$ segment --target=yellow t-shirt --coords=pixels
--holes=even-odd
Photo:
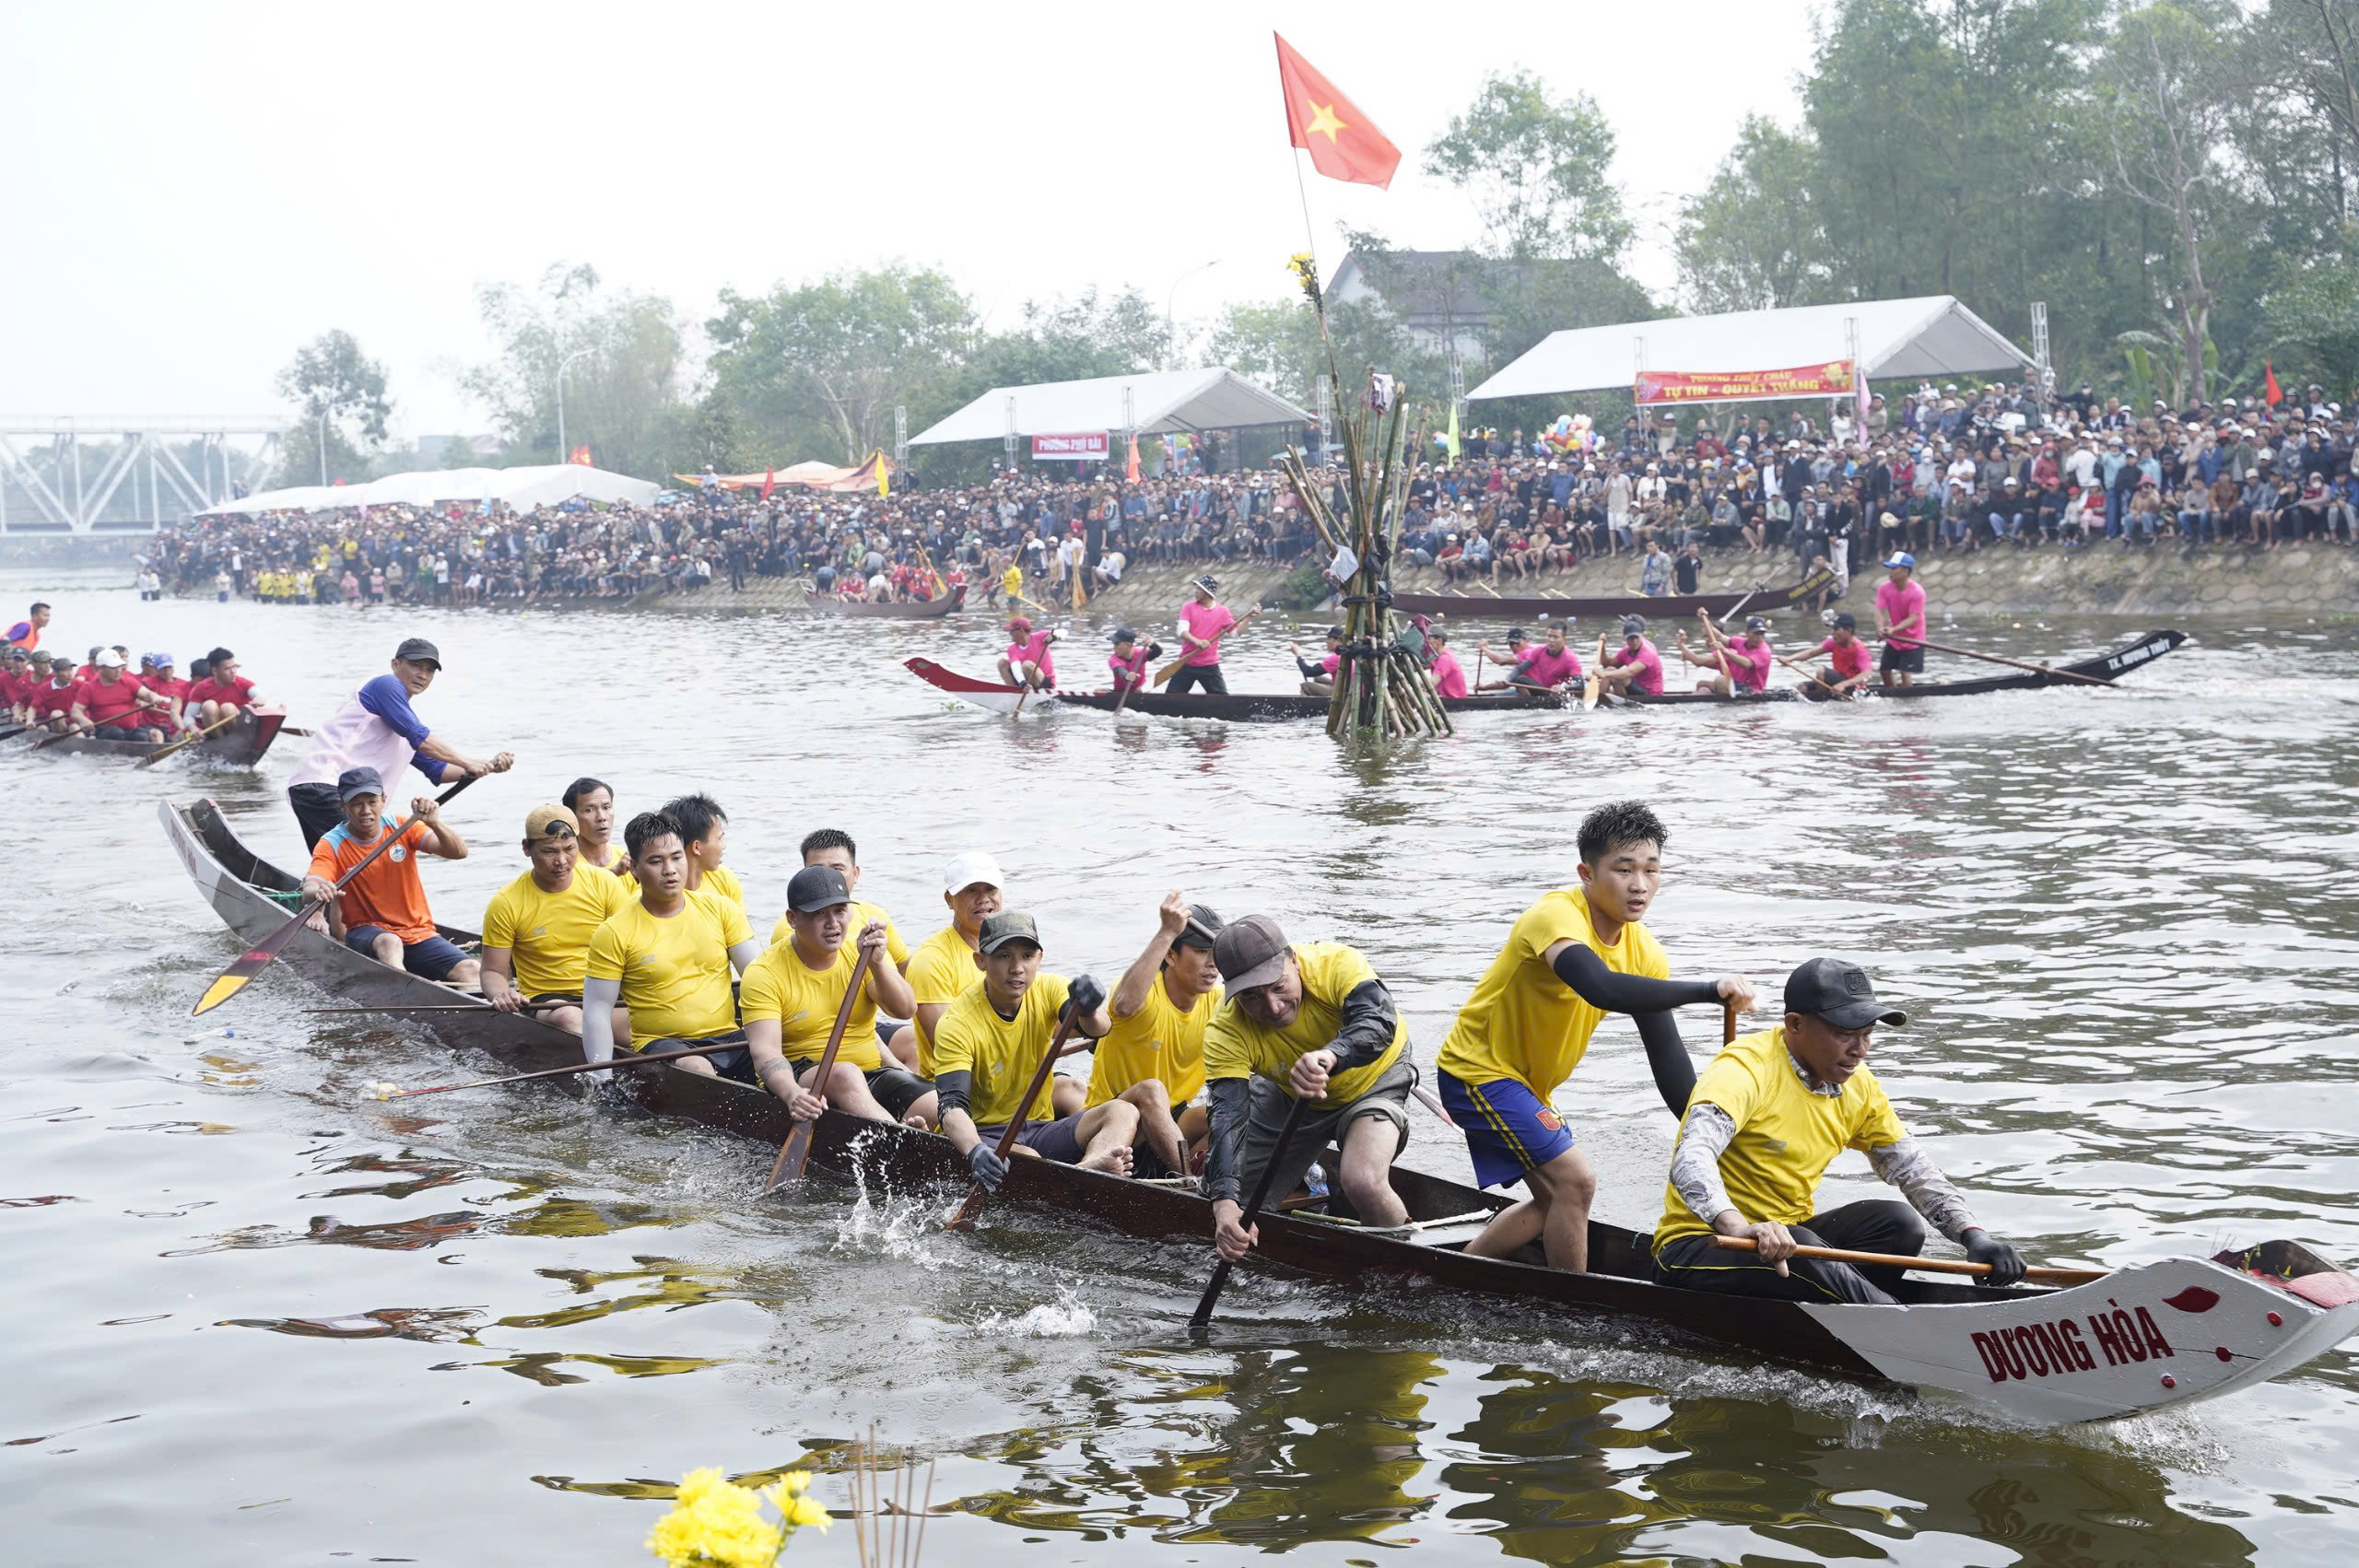
[[[1687,1112],[1703,1104],[1717,1105],[1731,1117],[1737,1132],[1719,1161],[1719,1176],[1732,1204],[1748,1222],[1798,1224],[1815,1213],[1816,1187],[1827,1165],[1846,1148],[1863,1151],[1896,1143],[1907,1135],[1872,1071],[1863,1067],[1853,1074],[1837,1095],[1813,1094],[1793,1066],[1782,1025],[1739,1037],[1719,1051],[1698,1077]],[[1710,1232],[1709,1218],[1694,1215],[1674,1187],[1667,1182],[1664,1211],[1653,1236],[1657,1251],[1674,1238]]]
[[[1596,938],[1586,896],[1578,885],[1549,892],[1523,913],[1459,1012],[1436,1059],[1436,1067],[1466,1082],[1477,1084],[1506,1078],[1522,1082],[1544,1105],[1578,1066],[1603,1014],[1566,985],[1542,956],[1558,940],[1588,945],[1613,972],[1661,979],[1669,977],[1667,954],[1643,923],[1630,923],[1610,947]]]
[[[968,1114],[978,1128],[1003,1126],[1015,1120],[1022,1096],[1033,1078],[1069,993],[1065,977],[1044,972],[1036,975],[1013,1020],[1001,1018],[980,984],[953,1001],[939,1021],[933,1052],[933,1069],[929,1078],[962,1070],[972,1073]],[[1052,1114],[1046,1084],[1033,1105],[1031,1119],[1048,1119]]]
[[[632,900],[615,877],[578,864],[567,888],[557,894],[543,891],[528,870],[492,897],[483,920],[483,947],[510,949],[514,986],[527,997],[549,993],[579,994],[584,978],[589,947],[598,926]]]
[[[1342,1004],[1353,989],[1379,977],[1358,951],[1340,942],[1294,943],[1292,950],[1302,972],[1302,1000],[1294,1021],[1284,1029],[1273,1029],[1243,1015],[1233,999],[1225,999],[1209,1022],[1202,1043],[1205,1071],[1210,1079],[1244,1078],[1258,1072],[1291,1094],[1289,1076],[1297,1058],[1327,1046],[1334,1038],[1342,1020]],[[1391,1046],[1374,1061],[1332,1076],[1321,1106],[1339,1106],[1359,1097],[1402,1055],[1408,1042],[1405,1023],[1397,1022]]]
[[[607,847],[609,859],[604,865],[597,868],[610,872],[618,878],[628,880],[635,888],[635,878],[632,874],[627,848],[620,840],[609,840]],[[580,858],[581,864],[595,864],[585,855]]]
[[[890,917],[879,907],[855,899],[850,906],[851,923],[846,934],[845,946],[850,949],[855,945],[860,931],[872,920],[883,920],[886,929],[886,951],[892,962],[898,966],[910,961],[910,952]],[[788,942],[792,934],[791,922],[785,914],[781,914],[770,933],[769,942],[773,945]]]
[[[705,888],[686,895],[681,914],[659,920],[636,898],[599,925],[590,942],[586,977],[620,982],[620,1000],[628,1009],[633,1040],[640,1045],[656,1038],[698,1039],[726,1034],[737,1027],[728,949],[753,937],[742,907]]]
[[[981,985],[982,975],[975,961],[975,951],[953,922],[933,933],[913,952],[906,974],[916,1006],[950,1003]],[[917,1029],[920,1075],[932,1079],[938,1075],[933,1043],[922,1027]]]
[[[1109,1033],[1097,1046],[1086,1105],[1092,1106],[1112,1100],[1133,1086],[1150,1078],[1161,1081],[1174,1106],[1185,1106],[1203,1089],[1205,1076],[1203,1045],[1206,1025],[1223,998],[1217,985],[1184,1013],[1174,1005],[1166,990],[1164,975],[1158,972],[1140,1010],[1127,1018],[1116,1018]]]
[[[722,866],[714,868],[703,873],[696,891],[718,893],[736,903],[742,911],[747,907],[743,886],[734,872]]]
[[[839,946],[833,965],[815,971],[796,953],[790,940],[773,943],[740,977],[740,1009],[742,1021],[776,1020],[780,1023],[783,1054],[791,1059],[815,1061],[822,1056],[857,960],[857,948],[849,940]],[[868,1071],[882,1065],[874,1026],[877,1014],[873,976],[863,977],[861,995],[847,1024],[838,1058]]]
[[[1019,596],[1023,586],[1023,575],[1020,568],[1012,564],[1002,574],[1003,591],[1010,597]]]

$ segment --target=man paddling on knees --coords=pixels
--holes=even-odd
[[[398,646],[388,673],[367,681],[315,732],[289,783],[287,796],[310,847],[343,820],[335,780],[354,768],[370,768],[382,779],[397,779],[412,765],[439,784],[455,773],[469,778],[509,770],[514,758],[504,750],[487,760],[469,756],[428,730],[410,705],[432,685],[441,667],[434,643],[414,637]]]
[[[485,1000],[502,1012],[528,1013],[557,1028],[578,1033],[581,1026],[581,999],[591,940],[603,922],[632,901],[618,878],[581,861],[575,814],[562,804],[544,804],[528,814],[522,845],[531,867],[491,899],[483,919],[481,959]],[[617,1030],[627,1036],[628,1021],[618,1020]]]
[[[1008,1168],[993,1149],[998,1139],[1027,1109],[1021,1102],[1062,1019],[1072,1011],[1074,1036],[1063,1049],[1080,1051],[1109,1030],[1104,989],[1086,974],[1071,979],[1041,971],[1043,950],[1033,918],[1022,911],[1000,910],[983,920],[973,960],[981,980],[945,1009],[935,1029],[933,1048],[942,1130],[968,1161],[977,1182],[994,1191]],[[1128,1102],[1115,1100],[1069,1115],[1023,1118],[1015,1146],[1041,1158],[1118,1175],[1129,1174],[1139,1113]],[[1049,1109],[1036,1103],[1028,1109],[1036,1116]]]
[[[786,938],[773,942],[745,972],[740,989],[740,1010],[757,1078],[801,1119],[810,1119],[827,1106],[873,1121],[929,1123],[933,1103],[933,1085],[883,1055],[874,1031],[878,1012],[905,1015],[912,1009],[909,987],[890,954],[888,922],[852,900],[849,882],[834,865],[806,863],[789,883]],[[834,1061],[823,1081],[818,1067],[862,953],[870,960]]]
[[[1120,1098],[1139,1111],[1138,1149],[1164,1169],[1142,1174],[1186,1176],[1189,1148],[1209,1130],[1208,1110],[1196,1102],[1204,1086],[1203,1039],[1207,1024],[1222,996],[1211,946],[1223,923],[1215,912],[1174,891],[1158,906],[1158,929],[1118,982],[1110,999],[1111,1030],[1096,1048],[1086,1104],[1093,1106]]]
[[[593,934],[584,973],[582,1033],[585,1060],[608,1061],[617,1046],[638,1038],[648,1052],[672,1046],[735,1042],[736,1048],[675,1061],[671,1066],[690,1072],[756,1082],[732,992],[732,972],[743,972],[762,952],[740,904],[711,887],[688,891],[687,837],[678,824],[663,813],[644,813],[627,825],[625,837],[639,897],[605,920]],[[628,1011],[628,1036],[618,1031],[617,1004]]]
[[[1202,1191],[1213,1203],[1215,1244],[1222,1258],[1234,1262],[1258,1244],[1258,1227],[1244,1226],[1240,1193],[1257,1188],[1263,1165],[1275,1162],[1270,1190],[1274,1199],[1295,1191],[1331,1141],[1342,1148],[1335,1185],[1361,1223],[1379,1227],[1403,1224],[1408,1212],[1390,1184],[1390,1168],[1410,1136],[1406,1106],[1415,1075],[1406,1060],[1407,1033],[1388,989],[1364,956],[1348,945],[1332,942],[1289,944],[1275,921],[1257,914],[1222,927],[1212,950],[1226,993],[1205,1033],[1204,1050],[1212,1125]],[[1309,1102],[1290,1142],[1279,1143],[1295,1100]]]
[[[1673,1153],[1654,1251],[1658,1280],[1685,1288],[1793,1301],[1891,1305],[1903,1270],[1795,1257],[1796,1245],[1915,1257],[1922,1251],[1928,1223],[1964,1246],[1970,1260],[1991,1268],[1981,1282],[2006,1287],[2022,1280],[2025,1267],[2014,1248],[1978,1223],[1960,1193],[1911,1140],[1866,1062],[1876,1024],[1904,1025],[1907,1016],[1878,1002],[1868,975],[1856,965],[1821,956],[1798,966],[1786,980],[1782,1024],[1738,1038],[1720,1051],[1696,1082]],[[1827,1165],[1846,1148],[1863,1152],[1880,1178],[1901,1190],[1907,1202],[1870,1199],[1816,1212],[1816,1188]],[[1752,1239],[1753,1252],[1721,1248],[1714,1235]]]
[[[480,965],[439,933],[428,907],[416,857],[421,852],[450,860],[465,859],[470,849],[457,832],[440,818],[438,803],[429,796],[413,800],[412,817],[390,849],[370,860],[386,829],[382,817],[385,787],[373,768],[346,770],[336,782],[342,819],[316,845],[301,891],[324,905],[330,934],[354,950],[391,967],[464,989],[475,985]],[[370,863],[339,890],[336,883],[366,860]]]
[[[1755,1000],[1749,982],[1734,975],[1712,980],[1671,981],[1666,953],[1642,921],[1660,887],[1666,828],[1645,803],[1628,801],[1598,807],[1583,820],[1577,837],[1579,884],[1549,892],[1521,915],[1455,1020],[1436,1059],[1440,1096],[1453,1121],[1464,1133],[1479,1186],[1526,1184],[1532,1197],[1500,1211],[1465,1250],[1479,1257],[1509,1257],[1537,1237],[1551,1268],[1584,1272],[1595,1174],[1553,1107],[1553,1096],[1580,1063],[1597,1025],[1609,1012],[1634,1015],[1659,1092],[1674,1115],[1684,1109],[1696,1076],[1671,1011],[1680,1006],[1720,1002],[1749,1010]]]

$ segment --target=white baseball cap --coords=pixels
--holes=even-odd
[[[945,893],[954,895],[978,883],[999,887],[1004,886],[1004,877],[997,861],[988,851],[971,850],[957,855],[946,866],[945,875]]]

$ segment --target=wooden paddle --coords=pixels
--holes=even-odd
[[[1183,652],[1156,673],[1150,684],[1159,687],[1167,684],[1200,649],[1191,649]],[[1212,639],[1212,646],[1216,655],[1221,638],[1241,629],[1262,612],[1258,604]]]
[[[1732,1044],[1736,1036],[1738,1025],[1738,1010],[1733,1000],[1723,1000],[1723,1046]]]
[[[37,751],[47,748],[66,740],[87,732],[97,727],[87,721],[81,725],[69,727],[66,731],[38,742],[31,749]]]
[[[199,1016],[226,1002],[252,980],[324,904],[317,898],[307,898],[285,924],[240,957],[212,981],[191,1013]],[[385,836],[374,848],[334,884],[339,891],[401,838],[415,820],[414,816]],[[475,780],[473,775],[455,784],[437,797],[437,804],[446,803]]]
[[[816,1123],[813,1121],[795,1121],[758,1195],[766,1199],[783,1187],[802,1182]],[[823,1089],[838,1059],[842,1040],[869,970],[872,955],[867,948],[862,947],[817,1068],[816,1082]]]
[[[2117,686],[2118,683],[2110,679],[2088,676],[2042,664],[2036,664],[1928,641],[1912,634],[1907,634],[1910,640],[1926,649],[2042,674],[2055,678],[2107,687]],[[1888,635],[1884,640],[1889,645],[1892,640]]]
[[[720,1040],[652,1055],[620,1052],[604,1061],[587,1061],[499,1077],[420,1088],[400,1089],[387,1083],[373,1083],[377,1099],[387,1100],[565,1076],[605,1070],[643,1066],[742,1048],[743,1040]]]
[[[1794,1256],[1815,1259],[1982,1277],[1991,1272],[1991,1266],[1962,1260],[1931,1258],[1802,1246],[1797,1247]],[[2026,1269],[2025,1278],[2056,1285],[2080,1285],[2105,1278],[2111,1270],[2035,1268]],[[1730,1250],[1757,1251],[1757,1244],[1753,1238],[1715,1235],[1714,1246]]]
[[[1267,1202],[1276,1169],[1296,1134],[1309,1102],[1296,1095],[1271,1156],[1265,1163],[1253,1191],[1239,1219],[1240,1227],[1250,1228]],[[1220,1260],[1190,1319],[1190,1328],[1195,1331],[1205,1328],[1235,1265],[1228,1259]]]
[[[1006,1125],[994,1149],[1001,1160],[1006,1160],[1067,1041],[1079,1012],[1068,1005],[1042,1057],[1014,1119]],[[968,1198],[945,1228],[955,1230],[968,1228],[974,1223],[990,1194],[979,1180],[971,1184]]]
[[[1596,662],[1585,677],[1580,697],[1580,706],[1583,710],[1594,709],[1603,690],[1602,677],[1598,673],[1604,663],[1606,641],[1605,635],[1602,633],[1598,638]]]
[[[140,758],[135,766],[145,768],[187,746],[202,740],[231,723],[242,715],[243,709],[234,710],[212,725],[162,746]]]
[[[1733,622],[1736,616],[1753,598],[1757,596],[1762,591],[1761,586],[1757,583],[1755,588],[1742,598],[1724,614],[1718,618],[1724,628]]]

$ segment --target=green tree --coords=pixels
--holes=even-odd
[[[1835,298],[1834,276],[1838,267],[1819,214],[1814,190],[1823,178],[1818,148],[1808,134],[1795,135],[1757,115],[1747,116],[1733,149],[1724,158],[1704,193],[1683,201],[1675,244],[1683,289],[1697,310],[1708,312],[1785,308]]]
[[[1626,248],[1633,234],[1618,188],[1607,176],[1616,146],[1614,133],[1593,100],[1584,94],[1553,99],[1538,77],[1521,71],[1487,76],[1473,102],[1426,150],[1426,170],[1469,193],[1483,218],[1487,249],[1501,257],[1614,260]]]
[[[281,482],[296,485],[319,482],[323,469],[329,480],[362,481],[371,476],[370,456],[383,449],[392,408],[383,365],[366,357],[352,334],[340,329],[329,331],[300,348],[277,378],[278,389],[299,410],[296,423],[281,439]]]
[[[669,299],[651,294],[604,292],[594,267],[550,266],[534,288],[501,282],[478,288],[478,310],[497,357],[462,375],[462,386],[487,405],[513,461],[563,462],[566,448],[587,445],[599,466],[651,479],[664,474],[666,454],[687,415],[682,395],[683,338],[678,316]],[[563,376],[563,441],[558,439],[558,380]]]
[[[2346,404],[2359,397],[2359,266],[2346,261],[2312,269],[2271,294],[2265,302],[2268,327],[2282,379],[2313,378]]]
[[[2338,197],[2343,169],[2359,170],[2359,0],[2270,0],[2266,22],[2258,34],[2265,57],[2283,74],[2278,77],[2304,100],[2318,123],[2327,129],[2334,142]]]

